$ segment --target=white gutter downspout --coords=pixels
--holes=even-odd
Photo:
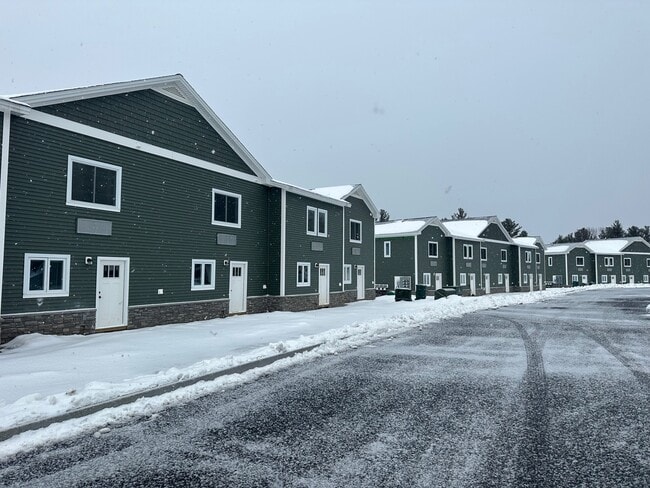
[[[282,188],[281,191],[281,231],[280,254],[280,296],[285,296],[286,292],[286,217],[286,189]]]
[[[455,237],[452,237],[452,253],[453,273],[453,279],[452,286],[456,287],[457,286],[456,281],[456,251],[455,247],[456,241]]]
[[[519,267],[518,265],[519,271],[519,286],[520,290],[523,286],[522,279],[522,269],[521,252],[521,248],[522,247],[518,246],[518,259]]]
[[[569,282],[568,277],[568,262],[569,252],[565,253],[565,284],[567,287]]]
[[[341,268],[342,274],[342,291],[345,292],[345,243],[346,245],[345,232],[346,228],[345,223],[345,207],[343,207],[342,212],[343,218],[342,223],[343,221],[342,234],[342,270]],[[352,268],[351,270],[351,279],[352,277]],[[362,238],[362,236],[359,237]],[[364,286],[365,289],[365,283]],[[358,275],[357,278],[358,280]]]
[[[595,284],[599,284],[598,279],[599,275],[598,266],[598,254],[594,253],[595,261]]]
[[[2,138],[2,147],[0,157],[0,248],[0,315],[2,311],[2,299],[3,277],[4,266],[5,244],[6,220],[7,202],[8,180],[9,146],[11,115],[11,110],[4,110]]]
[[[415,281],[415,285],[419,284],[418,283],[418,246],[417,244],[418,240],[418,236],[414,234],[414,253],[415,251],[414,258],[414,268],[415,276],[414,274]]]

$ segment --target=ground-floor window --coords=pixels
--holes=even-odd
[[[29,298],[63,296],[68,296],[69,292],[70,255],[25,254],[24,269],[23,298]]]
[[[216,260],[206,260],[194,259],[192,262],[192,282],[191,289],[192,291],[205,290],[215,290],[215,278]]]
[[[649,275],[643,275],[643,281],[644,283],[648,283],[649,281]]]
[[[395,276],[394,279],[394,285],[395,289],[411,289],[411,276]]]
[[[467,284],[467,282],[466,273],[460,273],[460,286],[466,286]]]
[[[579,282],[579,278],[577,274],[573,274],[575,275],[572,275],[572,282],[575,283]]]
[[[529,274],[525,273],[523,275],[523,284],[528,284],[528,275]]]
[[[427,286],[431,286],[431,273],[423,273],[423,284]]]
[[[344,266],[344,284],[351,284],[352,282],[352,265],[348,264],[347,264],[345,265]]]
[[[603,283],[603,284],[608,282],[608,276],[606,275],[601,275],[601,283]]]
[[[622,283],[626,283],[627,282],[627,278],[626,275],[622,275],[621,277],[621,281]]]
[[[502,285],[503,283],[503,275],[502,273],[498,273],[497,277],[497,281],[499,285]]]
[[[310,263],[298,262],[297,265],[297,286],[299,287],[310,286]]]

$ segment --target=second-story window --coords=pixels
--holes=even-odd
[[[327,210],[315,208],[316,207],[307,207],[306,221],[306,233],[309,235],[315,235],[325,237],[327,237]]]
[[[487,261],[487,248],[483,247],[481,247],[480,250],[480,257],[481,261]]]
[[[350,242],[362,243],[362,222],[360,221],[350,219]]]
[[[473,259],[473,246],[468,244],[463,244],[463,255],[464,259]]]
[[[72,156],[68,156],[68,176],[66,201],[68,205],[120,212],[121,188],[121,181],[122,167]]]
[[[240,228],[241,226],[241,195],[224,191],[213,189],[213,205],[212,224]]]
[[[527,263],[531,263],[532,261],[532,251],[525,251],[525,262]]]

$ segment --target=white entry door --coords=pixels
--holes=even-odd
[[[543,289],[543,276],[542,274],[538,274],[538,288],[541,292]]]
[[[128,297],[128,286],[129,258],[97,257],[97,275],[96,288],[97,292],[96,301],[96,323],[95,327],[97,330],[123,326],[127,325]]]
[[[533,292],[534,290],[534,276],[533,274],[529,274],[529,288],[530,292]]]
[[[490,294],[491,290],[490,289],[490,275],[489,273],[485,273],[484,276],[484,282],[485,292],[486,294]]]
[[[319,264],[319,306],[329,305],[329,264]]]
[[[476,294],[476,275],[475,273],[471,273],[469,274],[470,288],[470,294],[473,296],[477,295]]]
[[[435,273],[435,289],[437,290],[442,288],[442,273]]]
[[[588,275],[583,275],[581,276],[582,280],[582,284],[587,285],[588,283]]]
[[[505,273],[504,276],[505,292],[508,293],[510,292],[510,285],[509,278],[509,274]]]
[[[635,283],[635,279],[634,275],[629,275],[629,282],[630,284],[634,284]]]
[[[230,267],[229,290],[229,313],[232,314],[246,312],[247,282],[247,262],[230,261]]]
[[[361,265],[357,265],[357,271],[356,276],[357,280],[356,284],[357,288],[357,300],[361,300],[365,299],[365,266]]]
[[[610,280],[612,284],[616,284],[617,280],[616,277],[617,279],[616,275],[611,275],[610,278]]]

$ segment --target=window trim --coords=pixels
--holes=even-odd
[[[328,235],[328,210],[318,208],[316,224],[317,235],[321,237],[327,237]],[[324,214],[325,218],[325,228],[323,232],[321,232],[320,227],[320,218],[321,214]]]
[[[391,241],[384,241],[383,244],[383,254],[385,258],[390,258],[392,253],[392,248]]]
[[[488,260],[487,251],[488,251],[487,247],[480,246],[480,260],[482,261],[486,261]]]
[[[631,268],[632,266],[632,261],[631,257],[623,257],[623,267],[626,268]],[[626,264],[626,262],[628,263],[630,264]]]
[[[215,290],[216,265],[216,260],[202,259],[192,259],[191,290],[192,291]],[[195,268],[197,265],[201,265],[201,285],[196,285],[194,282],[194,278]],[[211,265],[211,271],[210,275],[211,285],[205,285],[205,265],[207,264]]]
[[[621,277],[621,282],[622,284],[626,284],[627,282],[627,276],[624,274],[622,274]]]
[[[572,282],[579,282],[579,275],[577,274],[572,274]]]
[[[211,221],[212,225],[216,225],[225,227],[236,228],[241,228],[242,202],[242,198],[241,194],[235,193],[214,188],[212,188],[212,210],[211,208],[212,216]],[[223,195],[227,197],[235,197],[238,201],[237,223],[226,222],[224,221],[219,221],[215,219],[215,195],[218,194]]]
[[[650,258],[646,258],[646,265],[649,269],[650,267]]]
[[[439,252],[439,246],[437,241],[428,241],[427,246],[428,257],[433,258],[438,258]],[[432,245],[434,245],[435,249],[435,253],[432,253],[431,250]]]
[[[350,242],[357,243],[362,243],[362,221],[357,220],[353,219],[349,219],[349,238]],[[357,240],[352,238],[353,233],[352,232],[352,224],[356,222],[359,226],[359,239]]]
[[[459,276],[459,285],[462,286],[467,286],[467,274],[465,273],[460,273]]]
[[[649,283],[650,281],[650,276],[646,274],[647,275],[643,275],[643,283]]]
[[[607,284],[608,282],[608,275],[604,274],[602,275],[601,276],[601,284]]]
[[[463,258],[467,260],[473,260],[473,245],[469,244],[463,244]]]
[[[503,285],[503,273],[498,273],[497,278],[497,284],[499,285]]]
[[[548,256],[547,259],[548,261],[547,262],[549,267],[552,267],[553,265],[553,258],[552,256]]]
[[[306,206],[306,220],[305,225],[307,235],[326,237],[328,236],[327,229],[328,231],[328,211],[324,209],[317,208],[312,206]],[[319,226],[320,216],[322,213],[325,217],[325,227],[324,232],[320,232]],[[310,212],[314,214],[314,229],[312,230],[309,229],[309,216]]]
[[[524,259],[525,263],[532,263],[532,251],[528,250],[525,250],[524,253]]]
[[[68,155],[67,179],[66,194],[66,205],[70,206],[115,212],[121,212],[121,207],[122,167],[104,162],[100,162],[72,155]],[[115,171],[116,175],[115,201],[115,205],[102,204],[73,200],[72,195],[72,188],[73,164],[78,163],[85,165],[97,167],[110,170]]]
[[[541,263],[541,254],[538,252],[536,252],[535,255],[535,263],[538,265],[542,264]]]
[[[606,267],[610,268],[614,267],[614,257],[610,256],[605,256],[604,259],[604,267]]]
[[[501,249],[501,262],[508,262],[508,254],[506,249]],[[505,260],[504,258],[505,255]]]
[[[422,284],[426,286],[431,286],[431,273],[423,273],[423,282]]]
[[[351,284],[352,282],[352,265],[350,264],[344,264],[343,269],[343,283],[346,284]]]
[[[585,263],[584,256],[576,256],[576,266],[579,267],[583,267],[585,266],[584,261]],[[582,264],[579,264],[578,260],[581,260]]]
[[[311,286],[311,263],[307,262],[296,262],[296,287],[307,287]],[[304,268],[303,273],[303,282],[299,281],[299,270],[302,266]],[[305,282],[304,271],[306,270],[307,277]]]
[[[523,273],[522,277],[523,281],[523,284],[526,285],[529,283],[529,278],[528,273]]]
[[[70,266],[70,255],[55,254],[37,253],[25,253],[24,257],[23,278],[23,298],[38,298],[65,297],[69,296]],[[30,272],[29,274],[31,260],[43,260],[46,262],[44,272],[44,290],[29,290]],[[49,263],[51,260],[58,261],[63,261],[63,267],[62,290],[49,291]]]

